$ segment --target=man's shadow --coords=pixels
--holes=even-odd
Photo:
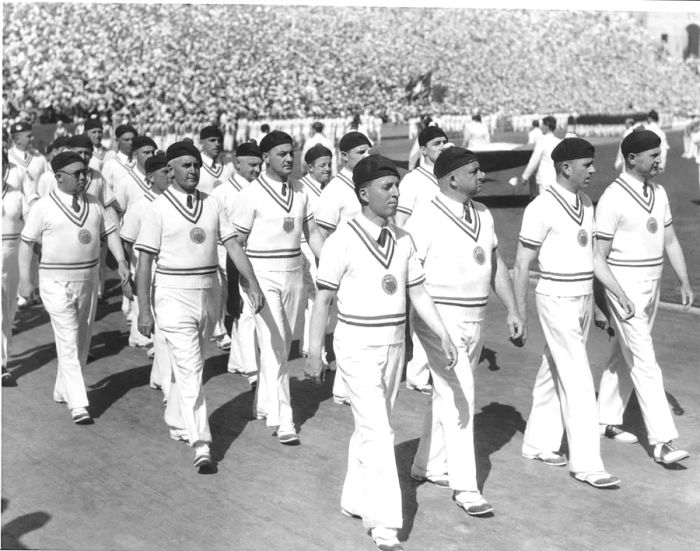
[[[411,478],[410,473],[412,464],[419,445],[419,438],[415,438],[395,445],[395,454],[402,500],[403,525],[398,534],[398,538],[402,541],[406,541],[411,533],[418,507],[417,498],[417,488],[421,483]]]
[[[509,442],[517,432],[524,433],[526,422],[520,413],[512,406],[495,402],[485,405],[474,417],[474,439],[477,476],[477,485],[481,491],[491,471],[491,463],[490,456]]]
[[[56,353],[55,342],[45,344],[36,346],[27,350],[20,354],[14,355],[8,363],[8,369],[10,369],[15,380],[21,379],[20,378],[39,369],[56,358]]]
[[[90,412],[93,418],[98,418],[115,403],[132,389],[143,386],[148,385],[150,377],[151,363],[147,363],[149,364],[112,374],[88,386],[88,398],[90,406]]]
[[[31,549],[20,542],[20,538],[27,533],[34,531],[44,526],[50,520],[51,516],[47,513],[42,511],[26,514],[5,523],[2,527],[0,547],[3,549]],[[6,511],[8,504],[8,500],[2,497],[1,506],[3,516],[6,516]]]
[[[314,417],[319,407],[320,403],[331,398],[332,394],[333,382],[337,372],[326,371],[324,380],[320,385],[313,381],[308,379],[290,378],[290,386],[291,402],[295,426],[299,429],[303,426],[305,422]]]
[[[17,310],[14,321],[13,334],[28,331],[45,324],[49,323],[50,319],[48,314],[44,308],[43,304],[35,304]]]
[[[231,400],[222,405],[211,413],[209,417],[210,430],[212,434],[212,443],[210,447],[212,458],[217,462],[222,461],[231,446],[252,419],[254,395],[254,388],[245,392],[240,393]]]

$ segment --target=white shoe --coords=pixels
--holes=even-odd
[[[455,503],[471,516],[478,516],[490,513],[494,510],[493,506],[484,499],[480,492],[476,491],[455,491],[453,497]]]
[[[23,297],[18,295],[17,298],[17,307],[19,308],[23,308],[27,306],[28,304],[28,300]]]
[[[617,425],[608,425],[600,424],[600,435],[613,439],[617,442],[628,444],[633,444],[638,442],[638,438],[633,434],[624,430]]]
[[[413,385],[415,384],[406,383],[406,388],[410,390],[413,390],[418,391],[424,394],[429,395],[432,393],[432,385],[428,384],[421,384]]]
[[[198,469],[205,468],[211,466],[212,462],[209,445],[205,443],[201,443],[194,446],[195,451],[194,466]]]
[[[229,350],[232,342],[230,337],[228,334],[224,334],[218,337],[217,337],[216,341],[217,347],[223,350]]]
[[[669,442],[658,444],[654,447],[654,459],[657,463],[670,464],[689,458],[689,453],[682,449],[676,448],[669,440]]]
[[[377,548],[381,551],[402,551],[403,548],[397,537],[397,530],[378,526],[371,530],[371,536]]]

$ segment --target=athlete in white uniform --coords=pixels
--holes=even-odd
[[[106,153],[101,172],[108,186],[114,191],[114,183],[117,178],[121,176],[121,173],[133,169],[135,162],[131,155],[132,151],[132,143],[134,139],[138,134],[136,129],[132,125],[125,124],[117,126],[115,133],[118,148],[116,152],[110,150]]]
[[[218,247],[219,257],[219,269],[225,272],[224,280],[227,286],[226,299],[223,305],[234,319],[232,326],[230,351],[227,366],[229,372],[245,375],[253,386],[257,381],[258,364],[255,337],[255,316],[247,301],[243,301],[239,283],[239,274],[234,264],[226,254],[223,245]],[[263,162],[259,147],[255,143],[245,142],[236,147],[235,167],[237,172],[231,174],[225,182],[214,189],[212,195],[221,201],[230,223],[234,224],[233,214],[238,195],[252,181],[256,180],[260,174]]]
[[[404,226],[418,204],[423,203],[429,203],[439,191],[437,180],[433,173],[434,162],[445,148],[448,141],[446,134],[442,129],[436,126],[426,126],[417,137],[420,148],[421,162],[419,166],[404,175],[400,185],[401,191],[396,217],[396,224],[400,227]],[[406,388],[416,390],[429,394],[432,388],[429,382],[430,374],[427,355],[419,339],[415,337],[415,333],[411,327],[411,338],[413,346],[412,358],[406,365]]]
[[[201,129],[199,135],[202,160],[198,190],[211,195],[214,190],[229,179],[233,172],[233,168],[230,163],[224,164],[220,158],[223,146],[223,134],[218,126],[210,125]],[[221,316],[214,329],[212,339],[216,341],[218,347],[224,350],[229,350],[231,346],[231,339],[226,331],[225,322],[227,291],[226,271],[225,267],[227,255],[224,246],[219,246],[219,275],[221,279],[222,303]]]
[[[101,204],[85,192],[87,166],[77,153],[65,152],[52,159],[52,167],[57,177],[58,189],[38,201],[31,210],[21,234],[19,258],[20,278],[20,294],[26,297],[33,291],[30,270],[35,244],[43,246],[39,270],[41,295],[44,307],[50,315],[57,351],[58,368],[54,394],[54,401],[67,404],[75,423],[89,423],[88,400],[82,373],[86,364],[97,303],[98,265],[100,237],[107,235],[107,244],[118,263],[118,270],[123,286],[129,281],[129,271],[114,223],[106,217]]]
[[[302,256],[300,247],[302,231],[315,255],[320,253],[323,238],[316,227],[305,190],[299,183],[288,180],[293,168],[294,148],[292,138],[286,133],[275,130],[266,135],[259,144],[267,169],[240,193],[232,215],[240,242],[246,246],[246,253],[254,268],[265,296],[266,305],[255,318],[260,350],[260,373],[256,393],[255,416],[266,419],[267,426],[277,426],[277,436],[280,444],[299,445],[292,414],[287,360],[303,290]]]
[[[102,173],[102,169],[107,157],[108,150],[102,145],[103,129],[102,124],[98,117],[94,117],[87,120],[84,127],[84,133],[90,140],[93,145],[93,153],[90,162],[90,167]]]
[[[145,213],[154,199],[167,189],[170,183],[166,157],[163,153],[149,157],[145,162],[146,178],[150,186],[148,191],[125,212],[122,222],[120,233],[127,259],[130,266],[132,280],[135,280],[138,257],[138,252],[133,247],[138,237]],[[164,336],[156,327],[152,340],[153,362],[150,377],[150,388],[161,389],[164,396],[164,402],[167,402],[172,377],[170,356]],[[131,323],[129,343],[150,339],[138,333],[138,323]],[[137,299],[133,303],[134,319],[138,320],[139,305]]]
[[[191,142],[182,141],[171,144],[166,153],[172,181],[171,186],[152,202],[144,213],[139,234],[134,248],[139,252],[136,281],[139,304],[138,328],[144,336],[150,337],[154,330],[154,320],[151,310],[151,284],[154,288],[152,304],[157,328],[165,337],[172,362],[174,383],[171,387],[165,412],[165,419],[173,439],[185,441],[195,449],[195,468],[209,467],[212,462],[209,446],[211,440],[202,381],[204,362],[204,348],[218,316],[220,292],[218,288],[216,243],[221,239],[237,266],[246,277],[253,307],[260,308],[263,299],[252,268],[243,251],[233,238],[235,234],[233,227],[228,223],[221,204],[218,200],[196,190],[201,162],[200,153]],[[155,276],[152,281],[152,265],[157,258]]]
[[[306,151],[304,159],[307,174],[300,181],[307,193],[310,209],[315,214],[318,201],[323,189],[331,179],[332,151],[320,143],[318,143]],[[298,322],[300,339],[300,349],[303,356],[308,356],[308,346],[310,318],[317,289],[316,284],[317,262],[316,257],[303,237],[301,245],[303,267],[304,289],[305,293]]]
[[[113,183],[114,194],[116,199],[115,204],[115,208],[122,218],[129,207],[139,200],[151,189],[146,179],[145,161],[155,154],[157,147],[156,143],[149,137],[140,135],[135,137],[132,141],[132,150],[131,155],[134,161],[134,166],[126,170],[121,170],[114,176]]]
[[[352,172],[359,161],[368,156],[372,145],[370,141],[363,133],[352,131],[347,133],[340,139],[339,146],[342,167],[340,171],[328,184],[323,190],[319,198],[315,213],[315,219],[322,234],[326,237],[335,231],[340,223],[351,220],[360,213],[361,207],[356,195],[352,176]],[[339,371],[336,371],[333,387],[334,401],[339,404],[349,404],[349,400]],[[335,326],[337,314],[334,304],[330,314],[330,333]]]
[[[557,181],[556,175],[551,158],[551,153],[556,146],[561,141],[553,134],[556,127],[556,119],[551,116],[547,116],[542,119],[542,129],[543,135],[535,144],[532,155],[521,177],[522,184],[526,184],[534,173],[540,194],[544,191],[551,185]]]
[[[323,246],[318,272],[318,290],[311,323],[309,359],[306,374],[318,381],[324,370],[321,353],[331,300],[338,298],[338,324],[334,336],[338,368],[346,384],[355,423],[355,430],[350,441],[347,472],[341,499],[341,510],[345,515],[361,517],[379,550],[402,550],[396,534],[403,524],[402,500],[394,450],[394,435],[390,420],[403,366],[407,294],[428,327],[440,336],[441,348],[451,369],[457,362],[457,351],[423,283],[425,279],[411,236],[388,221],[396,212],[399,194],[399,173],[394,163],[378,154],[359,161],[352,172],[362,213],[339,227]]]
[[[526,314],[526,300],[530,263],[539,256],[540,279],[536,288],[536,302],[543,331],[547,342],[533,392],[533,404],[524,437],[522,449],[523,457],[542,461],[548,465],[563,466],[567,461],[558,451],[565,428],[569,450],[569,467],[575,478],[599,488],[619,485],[619,479],[605,472],[600,452],[594,387],[585,345],[593,314],[593,274],[614,294],[627,316],[634,312],[634,308],[613,276],[594,244],[595,228],[592,201],[580,190],[587,186],[595,169],[593,165],[594,149],[590,143],[579,138],[567,138],[557,145],[551,155],[557,174],[557,182],[528,205],[524,213],[514,271],[515,290],[519,310],[524,321]]]
[[[494,509],[480,494],[477,484],[473,429],[474,415],[474,373],[480,360],[482,345],[482,327],[491,283],[507,310],[507,324],[511,342],[522,337],[522,322],[515,301],[511,280],[506,266],[497,250],[498,243],[491,214],[485,206],[471,199],[480,190],[483,176],[476,157],[469,149],[448,148],[437,158],[434,171],[439,180],[440,192],[429,202],[418,205],[404,228],[413,237],[418,257],[426,273],[426,288],[458,349],[459,355],[456,367],[448,368],[439,337],[419,317],[412,315],[411,322],[427,353],[434,386],[431,409],[426,414],[423,432],[411,471],[412,477],[452,489],[454,499],[469,515],[484,515]]]
[[[601,433],[620,441],[634,443],[637,438],[619,428],[632,388],[636,392],[647,431],[648,442],[654,447],[654,460],[667,464],[687,458],[689,453],[676,447],[670,442],[678,437],[665,394],[661,369],[656,359],[651,334],[659,299],[659,289],[665,251],[680,282],[683,304],[689,309],[694,297],[688,277],[684,255],[673,228],[670,208],[664,187],[650,181],[658,173],[662,142],[655,133],[649,130],[632,131],[623,141],[621,147],[626,169],[603,193],[596,209],[598,250],[635,305],[636,315],[630,318],[621,315],[608,293],[609,315],[615,330],[614,348],[601,379],[598,400]]]
[[[3,173],[2,190],[2,253],[3,257],[2,266],[2,386],[14,386],[14,378],[7,368],[12,338],[12,324],[17,308],[17,294],[19,282],[19,274],[18,257],[20,234],[29,211],[29,206],[37,197],[25,197],[21,182],[10,186],[9,179],[12,167],[4,150],[2,168]]]
[[[30,124],[25,122],[18,122],[10,126],[10,132],[13,144],[8,151],[8,155],[10,162],[17,165],[24,170],[28,178],[29,189],[25,191],[25,196],[30,196],[36,193],[38,181],[41,175],[49,169],[49,164],[45,157],[31,147],[33,140],[32,128]]]

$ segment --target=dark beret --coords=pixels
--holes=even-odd
[[[94,148],[92,142],[86,134],[71,136],[67,141],[67,147],[74,148],[84,148],[88,149],[92,151]]]
[[[61,136],[57,138],[51,143],[51,149],[56,149],[64,147],[68,147],[69,143],[69,137],[67,136]]]
[[[136,129],[132,126],[128,124],[124,124],[116,127],[115,132],[115,136],[118,138],[122,135],[126,133],[133,133],[135,136],[139,134],[138,133]]]
[[[83,158],[78,154],[74,152],[63,152],[56,155],[51,161],[51,167],[54,172],[54,174],[66,166],[75,163],[80,163],[85,165]]]
[[[10,133],[16,133],[28,131],[31,131],[32,128],[30,124],[26,122],[22,121],[21,121],[11,125],[10,129]]]
[[[132,150],[135,151],[142,147],[149,146],[154,147],[152,148],[157,149],[157,145],[153,139],[147,136],[139,135],[134,138],[132,142]]]
[[[293,140],[291,136],[283,131],[273,130],[262,138],[259,146],[261,153],[266,153],[277,146],[287,144],[293,144]]]
[[[652,131],[644,129],[636,129],[624,138],[621,144],[621,151],[624,158],[631,153],[638,153],[659,147],[661,143],[660,137]]]
[[[363,134],[356,131],[352,131],[345,134],[341,139],[339,143],[339,150],[342,152],[347,152],[358,146],[365,145],[372,146],[372,144],[368,138]]]
[[[200,140],[207,139],[213,137],[217,137],[223,140],[223,134],[219,127],[214,125],[210,125],[201,129],[199,136]]]
[[[332,157],[332,152],[326,147],[319,143],[309,149],[306,153],[304,159],[305,163],[313,163],[317,159],[323,157]]]
[[[89,118],[85,123],[84,127],[84,131],[86,132],[93,129],[100,129],[104,128],[99,118]]]
[[[418,136],[418,140],[419,146],[423,147],[431,141],[436,138],[443,137],[447,139],[447,135],[442,129],[437,126],[428,126],[421,131]]]
[[[593,145],[586,140],[576,137],[562,139],[551,152],[551,160],[555,163],[585,158],[593,158],[595,154],[595,149]]]
[[[241,143],[236,149],[235,152],[236,157],[257,157],[262,159],[262,154],[258,145],[254,141]]]
[[[191,141],[183,140],[179,142],[176,142],[169,146],[166,152],[167,161],[170,161],[176,158],[189,155],[195,157],[201,165],[202,161],[200,152]]]
[[[389,159],[380,155],[371,155],[360,160],[353,170],[353,181],[356,187],[364,183],[386,176],[392,176],[400,177],[396,165]]]
[[[476,155],[470,150],[460,147],[449,147],[442,151],[436,160],[433,168],[433,172],[436,178],[441,178],[455,170],[472,162],[478,161]]]
[[[145,163],[145,169],[147,173],[150,173],[160,169],[166,167],[168,159],[167,159],[165,154],[161,152],[148,158]]]

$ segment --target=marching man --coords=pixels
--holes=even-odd
[[[220,294],[217,272],[217,241],[221,241],[244,277],[254,312],[262,307],[263,297],[249,261],[235,239],[235,231],[226,218],[223,207],[218,200],[197,190],[201,163],[200,153],[191,142],[183,141],[171,144],[166,153],[172,183],[145,211],[134,249],[139,252],[136,279],[139,306],[138,327],[143,335],[150,337],[154,330],[154,320],[151,310],[152,263],[158,259],[153,280],[155,324],[166,340],[172,363],[174,382],[169,393],[164,421],[169,425],[171,438],[187,442],[195,451],[194,466],[199,469],[210,466],[212,462],[209,446],[211,439],[202,380],[204,364],[204,347],[218,318]]]
[[[434,171],[440,187],[439,192],[431,201],[417,206],[405,227],[414,239],[418,258],[425,270],[426,280],[425,286],[458,349],[458,363],[452,368],[442,349],[441,340],[419,316],[411,315],[411,322],[426,352],[433,379],[432,405],[426,416],[424,429],[411,471],[412,477],[453,489],[455,502],[470,515],[484,515],[494,509],[481,495],[477,485],[473,430],[474,412],[474,372],[479,363],[482,346],[482,327],[491,283],[507,310],[507,323],[510,340],[514,342],[522,336],[522,322],[516,305],[509,273],[498,251],[492,216],[486,206],[471,199],[481,188],[482,175],[476,155],[466,149],[454,147],[443,150],[435,162]]]
[[[361,517],[378,549],[389,551],[402,550],[396,535],[403,524],[401,493],[394,452],[394,435],[390,419],[403,365],[406,313],[406,289],[417,313],[437,336],[447,368],[452,369],[457,361],[457,351],[423,283],[425,279],[411,236],[405,231],[389,223],[397,210],[399,175],[397,168],[389,159],[376,155],[360,160],[353,170],[353,182],[362,210],[360,215],[339,226],[324,245],[318,270],[318,292],[312,315],[307,375],[319,381],[323,370],[321,353],[330,304],[335,297],[338,301],[338,323],[334,336],[337,364],[345,382],[355,422],[355,430],[350,442],[347,472],[341,499],[341,511],[347,515]]]
[[[535,198],[526,208],[523,219],[514,269],[515,291],[520,314],[525,321],[529,267],[534,258],[539,257],[540,278],[536,288],[536,304],[546,341],[546,346],[533,391],[533,403],[523,441],[522,454],[525,458],[539,460],[550,466],[566,466],[566,459],[558,452],[565,428],[569,450],[569,468],[575,478],[598,488],[620,485],[620,479],[605,472],[601,457],[594,387],[585,345],[593,316],[593,274],[608,288],[626,317],[634,314],[634,306],[625,294],[595,246],[595,227],[592,202],[581,190],[587,186],[595,169],[593,165],[594,147],[588,142],[579,138],[566,138],[557,145],[551,154],[557,176],[556,183]]]
[[[30,268],[35,252],[35,244],[41,245],[42,254],[39,266],[39,285],[43,304],[50,317],[56,343],[58,367],[53,399],[60,403],[66,403],[76,424],[90,423],[92,419],[87,409],[89,405],[82,372],[86,365],[97,304],[100,238],[106,236],[109,249],[118,263],[118,270],[125,296],[131,295],[128,288],[129,272],[115,224],[105,214],[103,207],[95,197],[84,193],[88,168],[82,157],[75,152],[65,152],[56,156],[51,163],[57,182],[57,189],[37,201],[30,212],[22,231],[19,255],[20,281],[19,294],[25,297],[31,295],[32,287]]]
[[[663,151],[663,142],[655,132],[648,130],[635,130],[622,141],[621,148],[626,170],[604,191],[597,206],[596,215],[598,252],[606,259],[611,271],[624,287],[634,305],[635,314],[632,318],[622,314],[608,291],[607,296],[609,315],[615,330],[614,348],[600,382],[598,402],[601,434],[622,442],[633,443],[637,441],[636,436],[620,428],[625,408],[633,388],[637,395],[650,442],[654,447],[654,460],[668,465],[689,457],[688,452],[675,447],[671,442],[678,437],[665,394],[661,369],[656,359],[651,333],[658,304],[664,251],[681,283],[681,294],[684,307],[692,306],[694,295],[689,280],[683,252],[674,230],[667,196],[663,187],[650,181],[658,173]]]

